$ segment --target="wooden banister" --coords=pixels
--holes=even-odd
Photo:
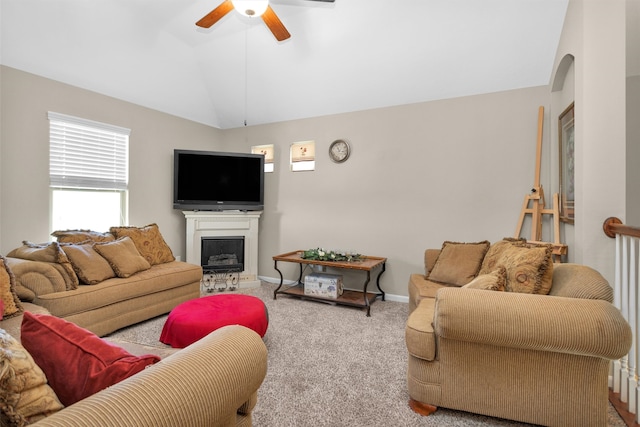
[[[620,219],[616,217],[609,217],[604,221],[603,226],[603,230],[606,235],[611,238],[615,238],[616,234],[620,234],[638,238],[640,238],[640,228],[624,225]]]

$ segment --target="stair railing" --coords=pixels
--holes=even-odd
[[[620,219],[611,216],[603,223],[603,230],[607,236],[616,239],[615,252],[614,304],[620,311],[631,327],[633,335],[633,341],[629,354],[613,363],[611,388],[614,393],[619,393],[619,400],[626,404],[629,412],[635,415],[635,421],[639,421],[640,394],[639,379],[640,354],[638,348],[640,325],[640,284],[639,280],[640,250],[640,228],[624,225]]]

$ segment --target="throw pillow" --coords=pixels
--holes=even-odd
[[[70,405],[123,380],[141,371],[146,367],[159,361],[160,357],[152,355],[133,356],[122,348],[101,339],[89,331],[63,319],[48,315],[38,315],[25,312],[21,329],[22,344],[31,354],[36,363],[41,367],[61,402],[66,406]]]
[[[71,262],[75,272],[79,278],[84,284],[91,285],[99,283],[105,280],[116,276],[108,261],[95,251],[94,246],[94,242],[90,241],[76,244],[68,243],[61,244],[63,250]]]
[[[160,264],[173,261],[175,258],[170,248],[166,243],[161,234],[156,223],[141,227],[136,227],[132,226],[126,227],[111,227],[110,232],[118,238],[127,236],[131,238],[141,255],[152,265]]]
[[[94,248],[96,252],[106,259],[117,276],[123,278],[129,277],[135,273],[149,269],[151,266],[147,260],[141,256],[133,242],[129,237],[124,237],[112,242],[95,243]]]
[[[512,246],[526,246],[526,240],[522,238],[520,239],[506,237],[501,240],[491,245],[484,258],[479,273],[479,275],[491,273],[495,269],[502,254],[505,249]]]
[[[60,230],[54,231],[51,235],[56,238],[59,243],[77,243],[84,242],[88,240],[96,242],[101,242],[114,241],[115,237],[110,233],[105,233],[89,230]]]
[[[463,286],[463,288],[477,289],[497,291],[504,291],[505,289],[507,272],[504,266],[500,266],[495,270],[486,274],[479,275],[469,283]]]
[[[547,295],[551,289],[553,268],[552,249],[551,245],[544,246],[511,246],[506,248],[499,259],[498,263],[506,268],[507,274],[507,278],[505,290],[509,292],[514,292]]]
[[[485,241],[474,243],[462,243],[445,241],[433,268],[427,278],[432,281],[438,282],[455,286],[462,286],[468,283],[475,278],[479,270],[485,255],[490,245],[489,241]]]
[[[66,274],[66,286],[67,290],[73,290],[78,288],[79,281],[68,258],[60,246],[58,242],[54,242],[39,244],[32,243],[28,241],[23,241],[23,246],[12,250],[6,255],[9,257],[24,259],[28,260],[46,262],[59,264],[63,269]]]
[[[15,292],[15,278],[12,272],[6,262],[6,259],[0,254],[0,299],[3,305],[2,317],[8,318],[16,316],[23,312],[23,308],[21,303]]]
[[[37,421],[64,408],[48,383],[44,373],[24,347],[13,337],[4,330],[0,328],[0,412],[2,416],[1,426],[23,426]]]

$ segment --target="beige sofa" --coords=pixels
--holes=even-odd
[[[202,267],[176,260],[160,234],[157,225],[152,224],[144,227],[113,227],[110,233],[76,230],[54,233],[58,240],[37,245],[27,242],[6,254],[6,262],[15,277],[15,292],[22,302],[29,302],[46,308],[51,314],[67,320],[102,336],[121,328],[169,312],[179,303],[199,297]]]
[[[535,424],[553,426],[606,426],[608,398],[608,377],[610,361],[620,358],[629,350],[632,338],[630,328],[617,309],[611,304],[613,297],[612,289],[600,274],[587,266],[572,264],[554,264],[539,276],[549,275],[551,284],[547,294],[535,294],[487,290],[486,286],[473,287],[484,280],[486,272],[473,280],[469,288],[428,280],[440,254],[439,250],[430,249],[425,252],[425,274],[413,274],[409,281],[410,313],[406,326],[406,345],[409,353],[408,370],[408,388],[412,407],[425,415],[443,407]]]
[[[22,302],[30,302],[45,308],[52,314],[70,321],[99,335],[103,336],[121,328],[167,313],[180,303],[200,296],[201,267],[183,262],[177,261],[155,265],[147,270],[139,272],[127,278],[111,278],[94,285],[80,285],[75,289],[67,290],[66,282],[54,263],[6,257],[7,263],[15,275],[16,283],[16,293]]]
[[[38,426],[77,427],[111,427],[134,426],[143,427],[252,426],[252,411],[257,401],[257,392],[265,377],[267,369],[267,352],[266,347],[259,335],[250,329],[240,326],[228,326],[217,330],[183,350],[160,349],[134,344],[122,345],[126,350],[135,355],[154,353],[165,357],[159,362],[117,384],[82,400],[32,425]],[[22,315],[0,321],[0,327],[18,338]],[[46,309],[26,302],[23,307],[28,311],[46,314]]]

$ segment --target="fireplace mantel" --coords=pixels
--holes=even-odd
[[[223,211],[219,212],[205,211],[182,211],[186,219],[186,261],[197,265],[201,265],[201,238],[206,237],[244,236],[244,270],[240,275],[240,288],[259,287],[260,283],[258,276],[258,241],[259,221],[262,211]]]

